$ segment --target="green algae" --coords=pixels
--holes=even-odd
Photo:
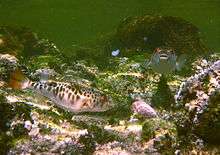
[[[220,130],[220,121],[219,123],[220,117],[220,93],[218,89],[215,93],[217,95],[214,95],[211,99],[207,109],[202,113],[204,114],[199,115],[198,120],[199,118],[199,125],[195,127],[195,133],[199,136],[203,138],[204,140],[210,144],[218,145],[219,143],[220,135],[218,131]]]
[[[157,89],[153,96],[152,97],[151,101],[154,106],[158,108],[162,108],[168,110],[172,109],[171,108],[174,104],[175,103],[174,96],[171,91],[167,83],[167,80],[165,76],[161,76],[159,83],[158,81]]]

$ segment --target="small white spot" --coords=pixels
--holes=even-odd
[[[112,51],[112,56],[117,56],[120,52],[120,50],[118,49],[114,51]]]
[[[32,127],[32,123],[28,120],[26,122],[25,120],[24,127],[25,128],[30,131]]]

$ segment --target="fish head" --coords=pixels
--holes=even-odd
[[[89,112],[87,111],[92,112],[99,112],[106,111],[112,108],[113,106],[112,101],[110,97],[104,94],[102,94],[96,93],[93,99],[92,97],[92,100],[88,100],[87,103],[82,106],[80,110],[81,112],[85,111]]]
[[[151,65],[153,70],[162,74],[166,74],[170,73],[174,71],[176,67],[176,58],[177,58],[173,49],[169,48],[165,48],[164,47],[160,48],[156,48],[156,49],[153,55],[152,56],[151,61]]]

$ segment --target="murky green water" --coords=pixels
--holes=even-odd
[[[220,42],[220,0],[193,0],[189,1],[181,0],[177,1],[173,0],[128,0],[124,1],[118,0],[110,0],[112,1],[104,0],[79,0],[81,1],[73,0],[28,0],[30,1],[22,0],[0,0],[0,18],[1,24],[13,24],[24,25],[30,27],[35,31],[49,39],[54,41],[59,47],[65,51],[70,51],[74,46],[84,44],[88,41],[96,38],[103,34],[110,32],[114,29],[123,18],[136,15],[149,14],[180,16],[198,26],[201,31],[201,34],[209,46],[215,51],[220,51],[219,41]]]
[[[211,57],[207,57],[210,53],[206,45],[214,52],[220,52],[220,0],[123,0],[0,0],[0,150],[0,154],[94,154],[116,154],[152,153],[159,154],[220,154],[220,131],[220,111],[220,71],[220,54]],[[140,16],[139,18],[128,20],[119,27],[117,33],[112,33],[112,36],[108,35],[116,29],[121,21],[130,16]],[[200,42],[196,26],[201,32],[201,40],[205,40],[205,45]],[[13,27],[13,25],[29,27],[31,31],[22,27]],[[182,18],[164,17],[166,16],[176,16]],[[154,16],[141,16],[152,13]],[[55,43],[56,47],[47,38]],[[95,44],[99,46],[88,47]],[[9,27],[1,25],[10,25]],[[158,15],[162,15],[161,19]]]

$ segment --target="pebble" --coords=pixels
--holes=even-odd
[[[30,131],[32,127],[32,123],[28,120],[26,122],[25,120],[24,127],[25,128]]]
[[[32,128],[30,132],[27,134],[30,136],[37,136],[39,134],[40,128]]]
[[[141,115],[145,117],[150,118],[157,117],[157,113],[156,112],[152,107],[142,100],[140,99],[137,100],[132,103],[132,104],[131,108],[133,112]]]
[[[13,64],[15,64],[19,61],[18,60],[15,56],[8,54],[0,54],[0,60],[5,60]]]

